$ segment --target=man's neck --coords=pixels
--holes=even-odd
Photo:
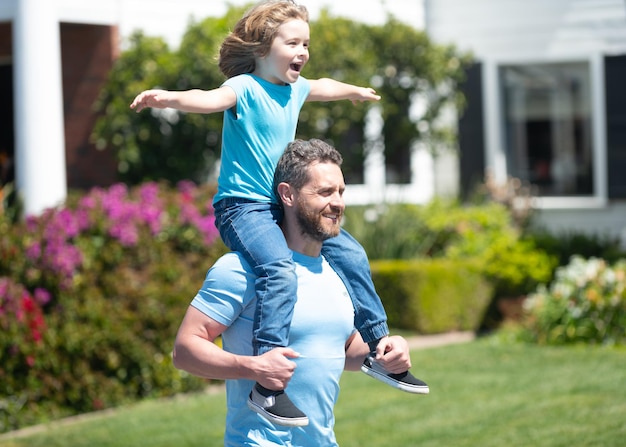
[[[317,257],[321,254],[322,242],[313,239],[307,236],[303,235],[299,225],[287,224],[283,223],[282,229],[289,248],[294,251],[310,257]]]

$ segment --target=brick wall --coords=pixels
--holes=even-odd
[[[12,55],[12,27],[10,22],[0,22],[0,58],[8,57]]]
[[[64,99],[65,139],[66,149],[67,183],[69,188],[89,188],[93,186],[108,186],[116,181],[116,164],[114,154],[109,150],[99,151],[88,141],[97,117],[93,110],[94,104],[112,66],[119,52],[117,27],[95,25],[62,23],[60,26]]]

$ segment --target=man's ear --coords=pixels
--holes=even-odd
[[[277,185],[277,192],[280,199],[284,206],[292,206],[295,200],[294,195],[294,191],[288,183],[282,182]]]

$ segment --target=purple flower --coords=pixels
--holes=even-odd
[[[138,206],[140,219],[147,224],[150,229],[152,234],[155,235],[160,232],[162,227],[161,220],[163,212],[163,204],[161,200],[158,196],[159,190],[158,184],[154,183],[146,183],[139,189],[140,203]]]
[[[182,180],[177,183],[177,188],[181,193],[185,194],[189,194],[191,195],[196,188],[196,185],[192,182],[188,180]]]
[[[109,234],[116,239],[120,241],[121,244],[128,247],[136,245],[139,239],[139,235],[136,226],[131,222],[123,222],[119,221],[121,222],[114,223],[109,230]]]
[[[36,288],[34,291],[34,298],[37,303],[41,306],[43,306],[47,304],[51,299],[51,295],[46,289],[42,288]]]
[[[43,264],[67,280],[71,279],[74,274],[82,262],[82,255],[79,249],[64,240],[60,238],[54,238],[49,240],[44,249],[43,257]]]
[[[25,253],[28,259],[32,261],[34,261],[40,258],[41,256],[41,245],[39,241],[34,241],[31,245],[27,247]]]
[[[203,235],[204,241],[207,245],[211,244],[214,241],[218,234],[215,224],[215,219],[213,213],[212,205],[207,206],[207,214],[203,216],[194,204],[183,202],[181,205],[180,214],[179,218],[182,224],[189,224],[195,227]]]
[[[44,230],[44,238],[49,238],[62,237],[66,239],[72,238],[76,236],[80,233],[80,228],[79,223],[73,211],[67,208],[65,208],[49,215],[48,222]]]

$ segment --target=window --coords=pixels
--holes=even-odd
[[[590,72],[588,63],[581,62],[499,66],[499,72],[504,124],[504,142],[508,174],[535,185],[540,196],[590,196],[594,194],[591,101]]]

